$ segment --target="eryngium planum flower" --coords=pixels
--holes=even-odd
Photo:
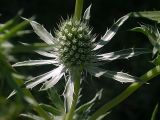
[[[32,88],[36,86],[41,83],[43,83],[41,89],[48,89],[52,87],[63,77],[67,78],[66,86],[70,87],[70,94],[73,94],[73,87],[74,89],[73,83],[74,81],[72,75],[75,69],[81,68],[83,73],[84,70],[96,77],[104,76],[122,82],[133,82],[139,79],[138,78],[122,72],[118,72],[107,70],[100,68],[102,63],[109,62],[113,60],[122,59],[127,59],[131,57],[146,53],[151,53],[147,49],[139,48],[131,48],[118,51],[114,52],[100,54],[99,50],[107,44],[112,38],[116,33],[121,25],[129,18],[129,15],[125,15],[116,22],[113,25],[110,29],[106,31],[105,35],[101,37],[101,39],[97,42],[95,42],[96,38],[92,33],[92,31],[88,24],[90,17],[90,13],[91,5],[86,10],[82,19],[78,21],[73,18],[68,19],[62,21],[55,32],[55,36],[53,38],[52,34],[47,31],[43,26],[36,22],[27,19],[25,20],[29,21],[35,32],[41,39],[49,45],[53,45],[54,46],[52,50],[40,50],[34,51],[41,55],[46,57],[46,60],[31,60],[27,61],[19,62],[13,65],[15,67],[22,66],[47,65],[49,64],[57,67],[52,70],[36,77],[35,77],[28,81],[26,83],[27,88]]]

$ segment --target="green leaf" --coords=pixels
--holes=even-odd
[[[147,25],[141,25],[141,27],[137,27],[132,29],[132,31],[140,32],[147,36],[152,45],[154,46],[153,51],[153,55],[155,55],[160,49],[160,36],[158,28]]]
[[[66,111],[64,109],[64,105],[61,98],[60,97],[60,96],[57,92],[55,88],[51,88],[51,90],[50,88],[48,93],[50,98],[52,102],[58,109],[59,110],[63,111],[62,112]]]
[[[5,24],[0,25],[0,32],[3,32],[13,27],[14,24],[17,23],[17,19],[18,20],[20,15],[22,14],[22,10],[20,10],[15,17],[11,19],[4,23]]]
[[[160,65],[160,55],[157,55],[157,56],[152,62],[156,65]]]
[[[6,79],[8,84],[14,89],[19,92],[17,93],[22,96],[23,96],[23,94],[20,87],[17,85],[13,76],[13,73],[15,73],[15,71],[12,67],[8,62],[6,58],[3,54],[0,53],[0,68],[4,68],[2,69],[0,69],[0,72],[3,76],[2,75],[3,79]]]
[[[46,120],[41,117],[36,115],[35,115],[31,113],[27,113],[29,114],[23,114],[19,115],[30,119],[37,120]]]
[[[158,113],[158,109],[159,105],[158,103],[155,107],[151,117],[151,120],[156,120],[156,114]]]
[[[80,107],[76,109],[76,113],[79,114],[81,114],[91,108],[97,100],[101,99],[102,94],[102,90],[98,91],[100,92],[97,92],[94,98],[88,102],[80,106]]]
[[[141,12],[134,12],[130,13],[131,17],[141,17],[146,18],[151,20],[156,21],[159,23],[160,23],[160,11],[143,11]]]
[[[46,57],[49,56],[46,51],[49,51],[53,49],[54,46],[55,48],[55,45],[48,45],[44,43],[33,43],[31,44],[23,43],[20,45],[14,45],[14,46],[11,44],[7,42],[7,44],[3,44],[1,47],[2,52],[3,51],[8,50],[6,51],[12,54],[17,53],[25,53],[32,52],[36,52],[41,55],[46,56]],[[50,53],[50,57],[51,55],[53,59],[53,56],[55,59],[55,55]]]
[[[59,110],[56,108],[46,104],[40,104],[41,107],[46,111],[51,113],[56,116],[60,116],[65,113],[64,112],[64,111]]]
[[[43,43],[34,43],[30,45],[29,44],[25,45],[27,44],[23,45],[17,45],[13,47],[11,47],[9,48],[11,53],[22,53],[26,52],[24,53],[31,52],[38,50],[48,50],[53,49],[54,45],[47,45]]]
[[[96,120],[101,120],[105,117],[111,113],[109,112],[108,112],[104,114],[99,116]]]
[[[11,38],[11,37],[15,37],[19,31],[24,29],[29,23],[28,21],[24,21],[11,28],[8,32],[4,34],[0,34],[0,42],[3,42]]]

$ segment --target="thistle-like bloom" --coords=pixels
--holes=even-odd
[[[56,67],[52,70],[48,72],[33,78],[27,82],[27,88],[32,88],[43,82],[42,89],[48,89],[54,86],[60,79],[66,75],[68,80],[66,85],[71,87],[73,95],[73,85],[72,74],[75,68],[82,68],[82,70],[87,72],[96,77],[104,76],[122,82],[133,82],[137,80],[137,78],[126,73],[118,72],[111,71],[100,68],[100,65],[105,62],[109,62],[113,60],[122,59],[128,59],[128,58],[149,52],[148,50],[140,48],[135,49],[131,48],[118,51],[114,52],[100,54],[99,50],[111,40],[111,39],[116,33],[118,29],[129,17],[128,15],[121,18],[115,23],[113,25],[110,29],[106,31],[105,35],[101,37],[101,39],[97,42],[95,42],[96,38],[92,33],[92,31],[88,25],[88,22],[90,18],[90,11],[91,5],[86,10],[83,17],[82,21],[77,21],[72,18],[68,19],[60,24],[55,32],[55,38],[42,26],[38,23],[34,21],[28,20],[33,28],[36,34],[45,42],[49,45],[53,45],[54,46],[52,50],[37,50],[36,52],[41,55],[49,59],[43,60],[34,60],[19,62],[13,65],[14,67],[21,66],[46,65],[50,64]]]

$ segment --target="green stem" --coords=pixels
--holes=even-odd
[[[72,104],[70,110],[67,114],[65,118],[65,120],[72,120],[73,118],[73,117],[76,107],[79,95],[80,84],[81,74],[81,70],[74,69],[70,72],[74,73],[72,75],[74,82],[74,91]]]
[[[133,83],[120,94],[116,97],[110,101],[108,102],[100,108],[92,115],[91,116],[89,119],[90,120],[95,120],[100,116],[104,114],[117,105],[123,101],[134,92],[144,84],[153,78],[160,74],[160,65],[157,66],[150,70],[139,78],[144,82],[137,82]]]
[[[74,19],[79,21],[81,18],[83,7],[83,1],[85,0],[76,0],[75,11],[74,15]]]

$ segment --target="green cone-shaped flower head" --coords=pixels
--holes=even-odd
[[[70,67],[81,65],[83,66],[83,65],[91,60],[91,51],[93,47],[91,40],[92,37],[90,33],[91,33],[91,29],[86,25],[88,24],[78,21],[73,20],[75,19],[70,19],[63,22],[59,25],[58,30],[54,33],[57,35],[55,35],[58,41],[58,53],[59,59],[65,66]]]

